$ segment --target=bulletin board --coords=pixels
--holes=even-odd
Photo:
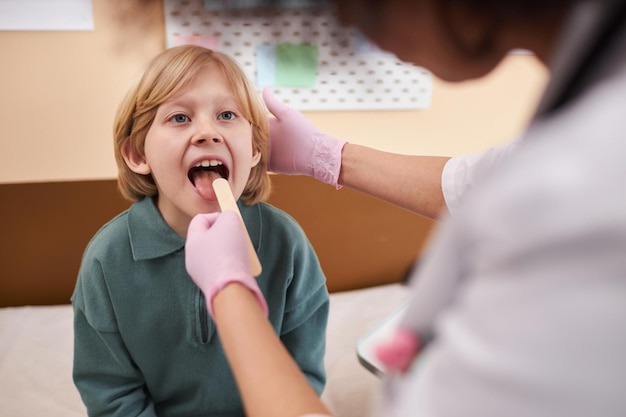
[[[357,30],[340,26],[335,17],[333,9],[328,7],[314,8],[233,9],[206,7],[204,0],[164,0],[166,39],[167,47],[188,43],[198,44],[224,52],[236,59],[248,77],[261,90],[264,86],[271,87],[276,97],[290,106],[305,111],[424,109],[430,106],[432,91],[432,77],[429,71],[400,61],[393,55],[380,50],[361,35]],[[285,53],[299,58],[299,63],[290,71],[284,60]],[[277,74],[272,83],[264,74]]]

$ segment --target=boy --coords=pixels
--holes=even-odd
[[[226,178],[239,204],[241,213],[264,269],[257,281],[269,306],[269,318],[274,328],[317,392],[321,393],[325,380],[323,361],[328,305],[328,295],[319,262],[301,228],[286,214],[262,201],[271,191],[267,168],[268,115],[237,63],[225,55],[200,47],[188,45],[166,50],[154,59],[122,102],[115,120],[115,153],[119,171],[118,181],[122,194],[135,204],[100,229],[85,250],[73,299],[75,315],[74,380],[90,415],[123,416],[244,416],[238,391],[201,293],[186,273],[184,247],[188,224],[196,214],[220,211],[210,182],[219,177]]]

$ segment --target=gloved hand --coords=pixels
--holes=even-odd
[[[276,118],[270,118],[269,170],[276,173],[311,176],[322,182],[332,185],[339,189],[338,179],[341,167],[341,153],[346,141],[340,140],[321,132],[298,111],[285,105],[274,97],[270,89],[265,88],[263,92],[263,98],[268,109]]]
[[[244,230],[239,217],[234,211],[226,211],[222,213],[209,213],[196,215],[189,224],[185,249],[186,269],[193,280],[204,293],[209,313],[213,317],[212,303],[214,296],[228,284],[235,282],[242,284],[254,294],[265,314],[269,314],[267,304],[251,271],[247,242]]]
[[[377,346],[375,352],[378,359],[391,373],[403,373],[408,370],[412,362],[419,352],[420,344],[419,339],[415,333],[411,330],[399,327],[388,341]]]

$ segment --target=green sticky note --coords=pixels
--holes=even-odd
[[[281,43],[276,45],[276,65],[275,69],[276,73],[276,85],[290,87],[314,87],[315,83],[318,63],[318,50],[317,46],[302,44]]]

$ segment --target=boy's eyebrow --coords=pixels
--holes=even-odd
[[[192,101],[193,100],[185,95],[177,94],[173,96],[160,103],[159,107],[171,106],[175,106],[188,105],[190,101]]]
[[[160,106],[185,106],[191,104],[196,104],[197,99],[187,96],[189,95],[183,95],[176,97],[176,96],[169,100],[164,101]],[[235,97],[231,95],[220,95],[222,96],[212,97],[211,101],[220,105],[226,105],[238,107],[239,104]]]
[[[238,102],[236,98],[233,94],[229,94],[227,95],[223,95],[215,97],[214,98],[216,102],[225,102],[228,104],[238,104]]]

